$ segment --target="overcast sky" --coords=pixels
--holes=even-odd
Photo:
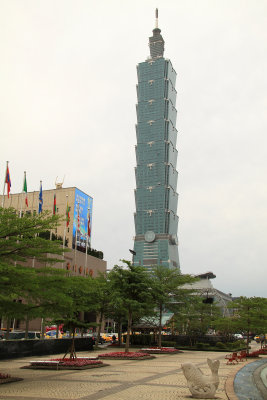
[[[267,0],[98,0],[0,0],[0,182],[4,182],[5,162],[9,159],[13,194],[22,189],[23,171],[27,171],[28,191],[39,190],[39,180],[43,180],[43,189],[53,189],[56,177],[61,180],[65,174],[64,187],[76,186],[94,198],[92,246],[103,251],[109,269],[122,258],[130,259],[129,249],[133,248],[134,224],[135,153],[136,95],[136,65],[149,56],[148,39],[154,27],[154,8],[159,7],[159,23],[165,42],[165,57],[170,59],[177,73],[177,123],[178,135],[179,253],[182,272],[195,274],[211,271],[218,277],[211,282],[218,289],[236,296],[267,296],[266,282],[267,262]]]

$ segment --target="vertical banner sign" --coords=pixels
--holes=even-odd
[[[90,216],[90,226],[92,232],[92,218],[93,198],[87,195],[81,191],[76,188],[75,191],[74,214],[73,227],[72,243],[72,247],[75,248],[75,244],[76,230],[78,226],[78,213],[79,215],[79,228],[77,232],[77,248],[81,247],[85,249],[86,247],[86,239],[88,232],[88,226],[89,214]],[[79,207],[79,213],[77,212]],[[89,208],[89,213],[88,211]]]

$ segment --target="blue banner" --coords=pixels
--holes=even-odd
[[[93,198],[81,191],[76,188],[75,191],[74,213],[73,228],[73,239],[72,243],[74,249],[75,245],[76,235],[76,229],[77,231],[77,247],[86,248],[86,239],[88,235],[88,247],[91,243],[92,219]]]

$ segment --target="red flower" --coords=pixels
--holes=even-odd
[[[4,374],[0,373],[0,379],[6,379],[10,378],[10,375],[8,374]]]
[[[146,353],[136,352],[112,352],[110,353],[104,353],[97,355],[100,357],[108,357],[113,358],[111,357],[118,358],[136,358],[148,356],[150,355]]]
[[[44,366],[51,365],[54,361],[55,363],[57,362],[60,364],[58,365],[67,366],[75,366],[79,367],[82,366],[99,364],[103,364],[103,362],[94,358],[80,358],[74,359],[66,358],[64,359],[60,358],[58,359],[54,359],[32,362],[31,361],[31,365],[40,365]]]

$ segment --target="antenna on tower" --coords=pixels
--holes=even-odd
[[[158,8],[156,8],[155,13],[156,20],[155,21],[155,28],[158,28]]]

